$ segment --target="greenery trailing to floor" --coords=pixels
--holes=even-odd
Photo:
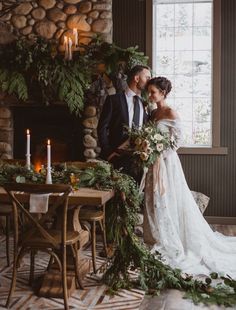
[[[104,64],[104,72],[112,77],[116,75],[121,68],[122,63],[122,72],[127,70],[134,65],[140,63],[147,64],[147,57],[142,53],[137,51],[137,47],[131,47],[127,49],[122,49],[113,44],[106,43],[98,38],[92,40],[90,44],[84,47],[79,51],[74,52],[72,61],[64,60],[64,55],[57,52],[57,48],[55,43],[39,38],[34,42],[26,41],[23,37],[16,41],[8,45],[0,45],[0,90],[16,97],[24,102],[34,101],[42,103],[46,105],[60,101],[67,104],[71,112],[79,114],[83,111],[85,101],[85,95],[89,88],[95,76],[99,74],[98,65]]]
[[[53,183],[70,183],[75,187],[92,187],[98,189],[113,189],[115,193],[114,197],[106,208],[107,212],[106,221],[107,221],[108,237],[115,244],[115,253],[103,278],[112,293],[121,288],[127,288],[136,287],[144,289],[149,293],[155,294],[159,294],[161,290],[168,288],[173,288],[187,292],[185,298],[191,298],[194,303],[216,304],[230,307],[236,305],[236,281],[227,276],[222,278],[218,274],[213,273],[202,281],[195,279],[190,275],[182,273],[180,269],[173,269],[169,266],[164,264],[159,253],[152,254],[134,233],[134,227],[137,223],[139,207],[142,199],[135,184],[133,179],[117,170],[112,169],[110,165],[102,162],[93,167],[82,170],[75,165],[66,167],[62,165],[55,166],[52,171],[52,175]],[[19,165],[12,165],[4,163],[0,163],[0,185],[4,185],[5,182],[26,182],[45,183],[45,174],[27,170],[26,168]],[[138,271],[139,277],[133,278],[129,273],[133,270]]]

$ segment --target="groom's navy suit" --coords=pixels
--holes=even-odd
[[[98,127],[98,137],[101,148],[101,157],[106,160],[123,142],[127,140],[128,137],[124,126],[129,126],[129,115],[127,102],[125,92],[114,94],[107,97],[105,101],[103,107],[100,117]],[[112,161],[116,169],[123,167],[125,172],[129,174],[130,166],[130,159],[126,156],[114,157],[114,161]],[[148,119],[148,116],[144,108],[143,115],[143,123],[146,123]]]

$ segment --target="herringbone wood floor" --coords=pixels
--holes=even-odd
[[[139,308],[144,296],[144,292],[136,289],[130,291],[124,290],[120,290],[114,297],[106,293],[107,287],[99,282],[102,274],[98,272],[97,276],[93,274],[88,274],[84,280],[85,288],[84,290],[77,289],[69,299],[70,309],[85,310],[91,309],[102,310],[115,310],[130,309],[135,310]],[[29,269],[29,256],[25,256],[18,271],[17,278],[17,286],[11,302],[11,309],[24,310],[38,310],[40,309],[49,310],[63,309],[63,300],[61,299],[37,297],[30,286],[28,285]],[[6,267],[5,246],[5,237],[1,235],[0,238],[0,309],[5,309],[4,307],[7,297],[12,274],[12,267]],[[46,254],[41,253],[37,259],[36,274],[35,272],[36,277],[42,275],[47,267],[48,257]],[[100,258],[97,258],[98,265],[104,264],[104,259]],[[91,252],[89,249],[85,252],[85,256],[91,258]]]

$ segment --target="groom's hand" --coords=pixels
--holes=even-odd
[[[117,152],[112,152],[114,153],[111,153],[107,159],[109,162],[112,161],[115,157],[119,157],[121,155]]]

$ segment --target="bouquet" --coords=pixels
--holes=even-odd
[[[170,132],[162,132],[157,128],[156,124],[152,122],[148,122],[148,123],[144,125],[140,128],[131,128],[133,129],[128,128],[128,132],[130,147],[132,151],[133,156],[136,163],[143,168],[148,167],[155,163],[156,159],[160,156],[162,152],[171,148],[176,148],[175,138],[168,133]]]

